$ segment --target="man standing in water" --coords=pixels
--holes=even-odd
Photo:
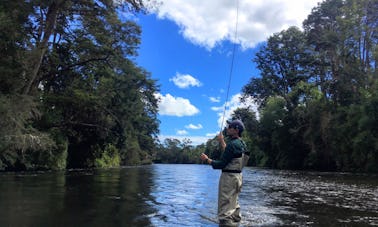
[[[218,217],[221,226],[235,226],[239,224],[241,220],[240,207],[238,199],[242,184],[242,169],[248,161],[249,155],[247,152],[245,143],[241,139],[241,135],[245,127],[241,120],[234,120],[232,121],[227,121],[228,125],[226,130],[227,136],[231,137],[230,140],[226,145],[222,132],[218,136],[218,141],[223,152],[221,156],[220,160],[211,160],[206,154],[202,153],[200,157],[202,161],[205,161],[213,167],[213,169],[222,169],[222,172],[219,183],[218,200]]]

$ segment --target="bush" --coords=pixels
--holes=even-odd
[[[94,166],[97,168],[106,168],[119,167],[120,165],[120,156],[118,150],[114,145],[110,144],[108,144],[105,148],[101,155],[101,157],[95,159],[94,162]]]

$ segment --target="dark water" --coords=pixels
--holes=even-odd
[[[0,226],[195,226],[218,226],[215,222],[216,218],[218,181],[220,173],[204,165],[153,165],[106,170],[76,171],[45,173],[0,173]],[[240,199],[243,216],[242,226],[378,226],[378,176],[359,174],[281,171],[247,168],[243,170],[244,184]]]

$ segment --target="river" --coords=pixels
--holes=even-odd
[[[102,170],[75,170],[62,172],[0,173],[0,226],[8,226],[132,226],[216,226],[217,195],[220,172],[206,165],[174,165],[156,164],[153,165]],[[247,167],[243,170],[244,185],[240,197],[240,201],[243,218],[241,226],[378,226],[378,175],[368,174],[332,173],[287,171],[272,170]]]

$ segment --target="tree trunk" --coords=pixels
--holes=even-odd
[[[57,0],[52,2],[49,8],[46,16],[45,27],[43,31],[43,37],[41,41],[36,43],[36,47],[32,52],[29,66],[31,70],[29,71],[30,73],[29,79],[25,88],[23,94],[28,94],[31,92],[33,83],[35,83],[38,78],[38,73],[42,63],[44,57],[48,48],[48,42],[50,38],[54,31],[56,23],[58,13],[61,7],[65,0]],[[43,26],[42,22],[40,26]]]

